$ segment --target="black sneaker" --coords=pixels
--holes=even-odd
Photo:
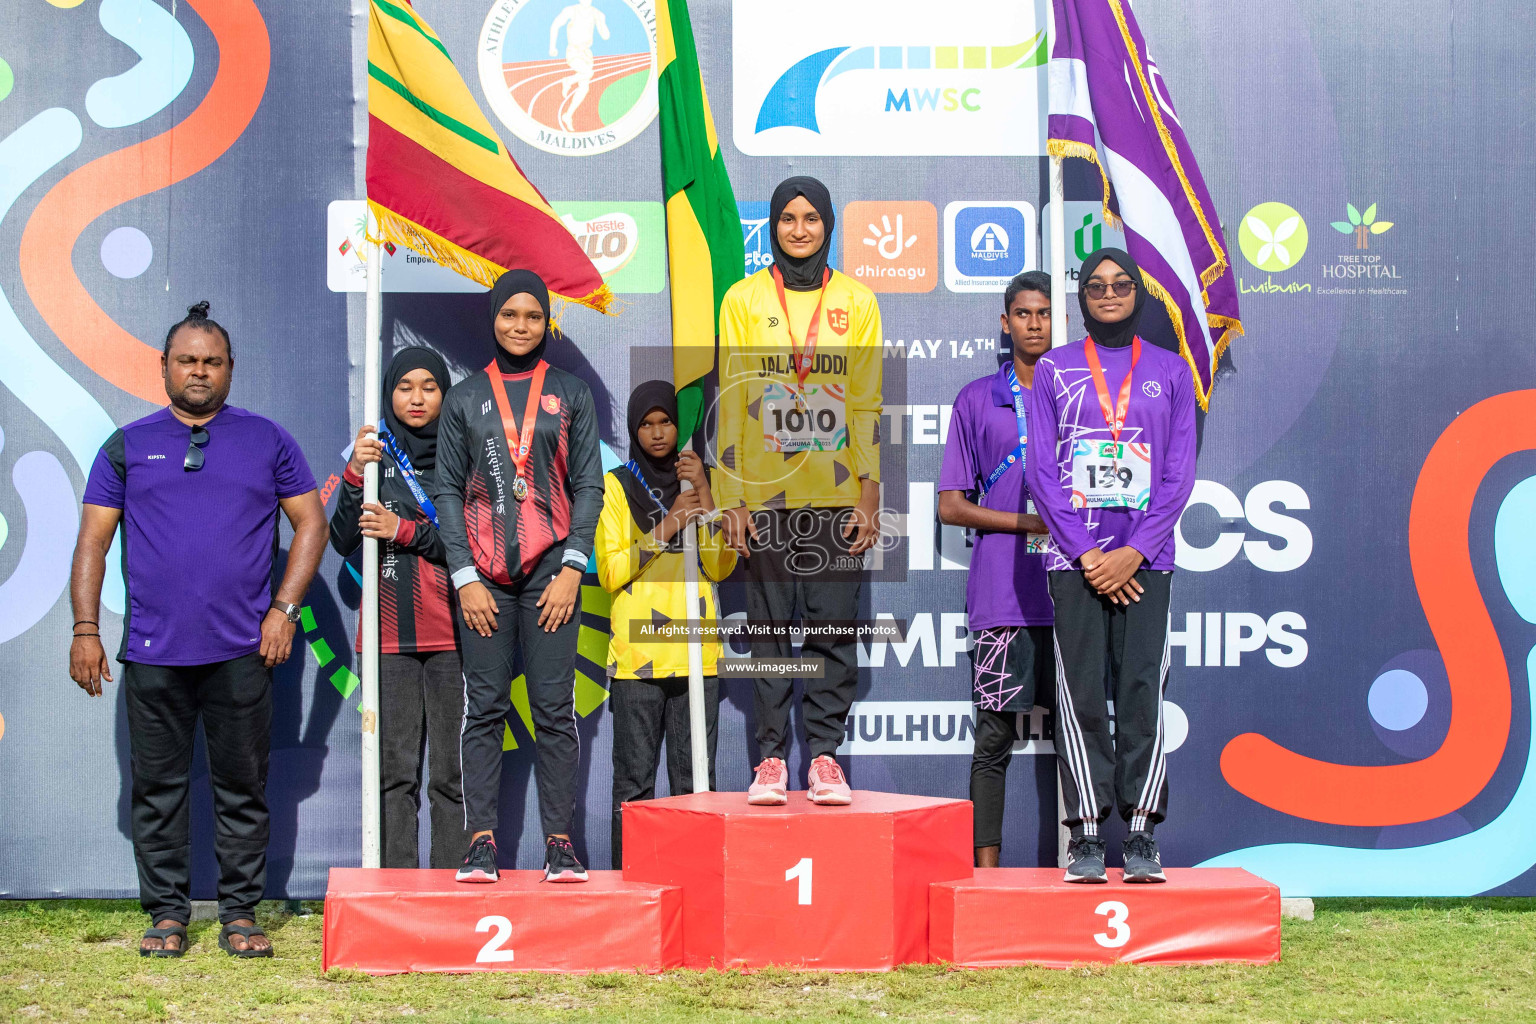
[[[495,883],[500,879],[496,861],[497,853],[495,842],[491,836],[482,836],[475,839],[456,874],[456,881],[472,883]]]
[[[1123,844],[1124,870],[1124,881],[1128,883],[1158,883],[1167,881],[1162,869],[1157,843],[1150,832],[1132,832]]]
[[[1068,865],[1064,878],[1064,882],[1097,884],[1107,882],[1105,863],[1106,847],[1104,842],[1096,836],[1083,836],[1071,839],[1068,849]]]
[[[588,880],[587,871],[575,855],[571,842],[567,839],[551,837],[547,841],[544,880],[551,882],[584,882]]]

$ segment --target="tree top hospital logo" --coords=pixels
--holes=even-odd
[[[945,284],[953,292],[996,292],[1002,290],[1013,276],[1036,266],[1035,210],[1027,203],[951,202],[945,208],[946,247]]]
[[[653,0],[495,0],[484,22],[478,47],[480,83],[496,115],[520,140],[549,153],[577,156],[605,153],[631,140],[652,122],[657,112],[655,55],[656,17]]]
[[[1001,0],[975,0],[963,5],[934,4],[921,0],[776,0],[733,0],[733,133],[737,148],[747,155],[1043,155],[1044,68],[1048,53],[1045,30],[1035,24],[1034,5]]]
[[[1308,231],[1304,221],[1296,210],[1285,204],[1277,202],[1265,202],[1254,207],[1244,215],[1239,230],[1239,245],[1244,256],[1255,268],[1269,272],[1285,271],[1299,263],[1305,253],[1308,242]]]

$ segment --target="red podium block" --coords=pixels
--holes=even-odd
[[[803,792],[791,793],[787,806],[749,807],[742,793],[702,793],[624,804],[624,878],[677,886],[683,888],[684,965],[698,968],[778,965],[829,970],[887,970],[903,963],[927,961],[929,883],[971,875],[972,808],[968,801],[856,791],[851,807],[822,807],[808,803]]]
[[[1126,962],[1172,964],[1271,963],[1280,959],[1280,892],[1278,887],[1241,869],[1219,868],[1166,869],[1166,884],[1124,884],[1121,870],[1111,869],[1109,884],[1064,883],[1060,869],[977,869],[973,878],[934,884],[931,889],[931,959],[967,967],[997,967],[1029,964],[1062,967],[1081,962]]]
[[[332,868],[324,910],[323,970],[341,966],[369,973],[507,971],[582,973],[610,971],[657,971],[682,965],[682,893],[674,887],[625,881],[617,871],[593,871],[583,884],[543,884],[541,871],[503,871],[497,884],[460,884],[450,870]]]

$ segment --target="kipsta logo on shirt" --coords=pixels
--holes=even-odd
[[[1004,289],[1011,277],[1036,266],[1035,214],[1032,205],[1023,202],[997,203],[952,202],[945,207],[946,243],[945,284],[953,292],[996,292]]]
[[[1146,381],[1142,386],[1142,391],[1145,396],[1154,398],[1160,396],[1161,392],[1161,384],[1157,381]]]
[[[612,150],[631,140],[651,123],[658,111],[655,62],[656,16],[654,0],[495,0],[483,24],[478,47],[480,84],[497,116],[519,139],[543,151],[563,155],[594,155]]]
[[[902,4],[897,18],[882,0],[774,0],[735,0],[733,7],[733,127],[737,148],[749,155],[1043,155],[1043,134],[1039,121],[1048,48],[1045,30],[1035,22],[1035,5],[998,0],[971,0],[965,5]]]

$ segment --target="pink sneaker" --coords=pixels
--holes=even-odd
[[[783,805],[787,803],[787,769],[784,761],[778,758],[765,758],[755,769],[755,778],[749,788],[747,802],[751,805]]]
[[[812,761],[808,774],[809,801],[823,805],[851,805],[852,797],[851,790],[841,769],[831,756],[821,755]]]

